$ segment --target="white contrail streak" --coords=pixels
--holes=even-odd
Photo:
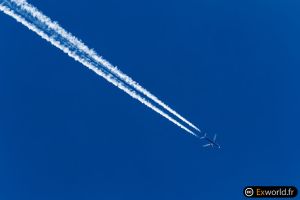
[[[195,133],[183,125],[155,106],[125,85],[111,74],[107,72],[96,67],[95,64],[83,55],[80,54],[76,48],[72,50],[73,47],[68,46],[68,43],[64,44],[63,45],[63,41],[59,41],[56,37],[60,36],[51,35],[49,32],[49,36],[46,32],[51,30],[43,30],[38,27],[21,16],[23,7],[13,9],[9,8],[6,4],[11,5],[10,2],[5,1],[0,4],[0,10],[6,14],[12,17],[19,22],[34,32],[47,41],[67,54],[74,59],[90,69],[100,76],[101,76],[108,81],[131,96],[161,115],[192,135],[197,136]],[[16,3],[17,6],[27,1],[21,0],[23,1],[17,0],[11,0],[11,2]],[[35,16],[31,16],[31,18],[36,19]],[[26,16],[27,13],[22,14]],[[30,16],[28,16],[26,17],[30,18]],[[20,12],[20,14],[17,13]]]
[[[23,9],[42,22],[52,29],[58,34],[65,38],[79,49],[88,55],[92,58],[110,71],[129,85],[146,96],[153,101],[158,104],[171,113],[184,122],[198,131],[201,131],[196,126],[187,120],[151,93],[140,85],[127,75],[122,72],[116,67],[115,67],[110,63],[97,54],[96,52],[89,48],[81,41],[70,33],[63,29],[60,25],[53,21],[48,17],[31,5],[24,0],[12,0]]]

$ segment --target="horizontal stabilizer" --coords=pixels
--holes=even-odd
[[[203,136],[199,139],[205,139],[207,135],[207,133],[205,133],[204,136]]]

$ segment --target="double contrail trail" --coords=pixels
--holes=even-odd
[[[93,50],[89,48],[82,42],[70,33],[63,29],[58,23],[54,22],[48,17],[46,16],[36,8],[30,4],[25,0],[0,0],[0,10],[12,17],[19,22],[62,51],[91,70],[131,96],[172,122],[189,133],[197,136],[194,132],[165,112],[167,111],[191,127],[198,131],[201,131],[196,126],[187,120],[139,84],[127,75],[122,72],[100,56]],[[159,108],[148,100],[151,100],[162,108]]]

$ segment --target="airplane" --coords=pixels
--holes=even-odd
[[[203,136],[199,139],[203,139],[207,141],[209,143],[202,146],[205,147],[214,147],[221,148],[221,147],[217,142],[216,144],[216,139],[217,135],[215,134],[213,139],[210,139],[205,132],[204,136]]]

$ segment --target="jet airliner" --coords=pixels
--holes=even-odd
[[[221,148],[221,146],[217,143],[216,142],[217,135],[215,134],[213,139],[210,139],[207,135],[205,132],[204,136],[203,136],[199,139],[203,139],[207,141],[208,143],[202,146],[205,147],[212,147]]]

